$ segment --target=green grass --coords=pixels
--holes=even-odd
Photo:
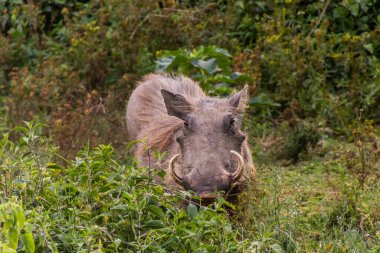
[[[380,243],[379,233],[380,225],[378,218],[380,192],[377,184],[359,193],[359,198],[355,204],[355,209],[353,210],[352,202],[354,197],[355,190],[351,188],[354,180],[345,170],[342,166],[333,162],[319,161],[315,162],[307,162],[295,166],[272,168],[261,171],[258,189],[259,194],[249,205],[253,218],[249,219],[247,228],[258,233],[263,231],[279,241],[282,249],[286,252],[378,252]]]

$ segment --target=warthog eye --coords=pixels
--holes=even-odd
[[[229,131],[234,129],[235,119],[233,116],[234,115],[229,114],[225,116],[223,122],[224,120],[224,127],[226,132],[230,132]]]
[[[176,141],[181,144],[182,142],[183,144],[183,137],[184,136],[180,135],[176,137]]]
[[[187,115],[185,119],[184,120],[184,126],[187,130],[191,127],[193,119],[190,115]]]

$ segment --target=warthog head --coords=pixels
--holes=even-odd
[[[208,97],[192,103],[179,94],[174,94],[166,90],[161,90],[162,95],[169,115],[177,117],[183,121],[183,125],[176,138],[180,148],[180,151],[172,157],[169,163],[169,169],[177,183],[181,185],[187,190],[191,190],[195,192],[203,199],[214,199],[216,191],[223,191],[226,193],[236,186],[243,175],[245,167],[245,163],[241,154],[242,146],[246,136],[239,130],[237,120],[244,110],[245,105],[247,98],[247,85],[243,90],[233,95],[228,99],[223,99]]]

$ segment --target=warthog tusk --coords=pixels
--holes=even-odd
[[[174,155],[170,160],[169,163],[169,170],[173,177],[177,182],[181,184],[183,183],[183,179],[179,176],[177,174],[174,169],[174,163],[179,156],[179,154]]]
[[[245,165],[243,157],[237,152],[233,150],[231,150],[230,153],[237,157],[238,161],[238,166],[235,172],[233,173],[231,173],[231,175],[233,179],[233,181],[235,181],[239,180],[242,175],[244,171]]]

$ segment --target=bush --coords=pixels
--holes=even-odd
[[[272,115],[280,114],[288,108],[295,102],[299,105],[299,116],[303,118],[312,118],[318,121],[325,120],[328,126],[338,133],[349,136],[351,131],[349,125],[355,117],[355,108],[364,108],[363,117],[377,122],[380,116],[375,108],[379,103],[380,98],[379,81],[379,57],[380,41],[379,37],[378,4],[372,1],[344,1],[340,3],[333,1],[319,2],[281,1],[270,3],[263,1],[248,1],[239,1],[241,20],[238,27],[243,30],[248,27],[254,28],[253,37],[248,40],[256,43],[246,46],[252,48],[242,60],[251,59],[242,63],[243,68],[257,77],[258,85],[258,92],[268,94],[271,99],[283,106],[273,110]]]
[[[124,122],[125,102],[135,83],[143,74],[154,70],[155,52],[166,49],[171,50],[181,47],[196,46],[209,37],[211,41],[228,41],[214,31],[223,31],[226,22],[215,4],[189,5],[172,2],[160,6],[159,1],[131,1],[127,3],[120,0],[107,1],[103,3],[65,0],[41,2],[6,1],[0,5],[4,11],[0,40],[0,81],[1,95],[6,97],[6,103],[9,110],[9,126],[19,125],[24,120],[31,120],[38,116],[52,126],[48,133],[55,136],[54,140],[61,148],[61,155],[73,158],[77,151],[91,139],[90,147],[105,143],[112,143],[114,147],[119,148],[126,144],[127,135]],[[109,132],[119,133],[110,137]]]
[[[0,248],[1,252],[16,252],[18,244],[19,238],[21,239],[24,250],[29,253],[35,253],[35,246],[33,236],[31,232],[32,226],[31,224],[25,223],[25,215],[23,210],[21,206],[13,202],[9,202],[4,204],[0,204],[0,223],[3,224],[0,233]]]
[[[153,184],[153,177],[163,174],[159,170],[148,173],[150,168],[138,168],[134,163],[120,164],[114,158],[114,149],[108,145],[102,145],[91,150],[88,146],[81,150],[73,161],[67,161],[67,168],[51,161],[57,159],[55,149],[47,138],[39,134],[44,125],[27,121],[26,127],[16,127],[21,132],[20,143],[11,143],[5,134],[0,143],[0,173],[5,176],[1,181],[0,202],[12,202],[1,206],[4,210],[6,220],[4,234],[10,237],[2,243],[3,250],[8,244],[15,250],[33,252],[34,246],[36,252],[90,252],[94,251],[123,252],[170,252],[174,251],[187,252],[201,251],[206,252],[241,252],[255,245],[254,241],[243,238],[240,227],[230,221],[224,205],[233,206],[220,197],[212,206],[198,207],[192,203],[186,204],[190,196],[187,192],[169,192],[161,185]],[[23,228],[24,213],[28,223],[21,237],[23,244],[17,243],[17,236]],[[7,225],[10,221],[17,229],[13,232],[6,232],[12,228]],[[14,203],[24,203],[23,212],[20,205]],[[16,215],[21,218],[12,218],[9,214]],[[18,224],[17,219],[21,220]]]
[[[201,46],[199,49],[195,49],[191,52],[183,50],[158,52],[159,58],[156,62],[156,70],[159,72],[176,72],[184,75],[189,76],[195,80],[199,81],[202,88],[212,95],[225,95],[231,93],[233,85],[248,83],[253,83],[253,78],[238,72],[233,72],[232,67],[232,57],[227,50],[213,46],[205,47]]]

